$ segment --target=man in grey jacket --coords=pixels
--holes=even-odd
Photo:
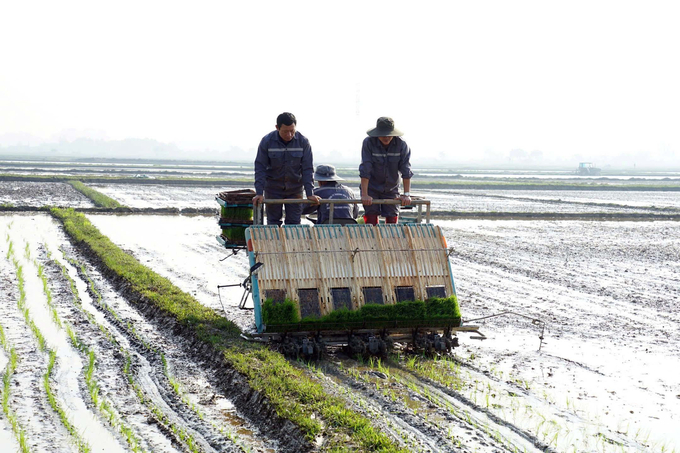
[[[368,137],[364,139],[362,147],[362,160],[359,170],[361,181],[361,197],[365,212],[364,219],[366,223],[376,225],[381,215],[385,218],[385,223],[398,223],[398,205],[376,205],[372,204],[373,199],[395,199],[400,198],[402,206],[410,205],[410,180],[413,174],[410,163],[410,149],[406,143],[401,137],[403,133],[395,128],[393,119],[386,117],[382,117],[377,120],[376,127],[367,131]],[[400,195],[399,186],[400,174],[403,181],[404,192]]]
[[[255,183],[256,195],[253,199],[253,205],[257,206],[265,197],[269,199],[285,199],[302,198],[303,188],[308,199],[318,202],[320,198],[313,194],[313,157],[309,140],[296,130],[296,118],[292,113],[284,112],[277,117],[276,130],[266,135],[260,143],[254,165],[255,169]],[[271,225],[281,225],[285,205],[285,221],[287,225],[299,224],[303,207],[303,204],[288,204],[284,205],[266,205],[267,223]]]

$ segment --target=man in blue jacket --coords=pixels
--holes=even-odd
[[[364,139],[362,147],[362,160],[359,170],[361,181],[361,197],[365,212],[364,218],[366,223],[376,225],[380,216],[385,217],[385,223],[398,223],[398,205],[376,205],[372,204],[373,199],[395,199],[400,198],[402,206],[410,205],[410,180],[413,175],[410,163],[410,149],[406,143],[401,137],[403,133],[395,128],[393,119],[386,117],[382,117],[377,120],[376,127],[367,131],[368,137]],[[403,181],[404,192],[400,195],[399,186],[400,174]]]
[[[314,194],[323,199],[355,199],[355,194],[351,189],[339,183],[344,179],[337,175],[335,167],[331,165],[318,165],[314,174],[314,179],[319,183],[319,187],[314,189]],[[359,209],[357,204],[335,204],[333,214],[334,219],[355,219],[358,215]],[[318,210],[317,220],[317,224],[327,223],[330,218],[329,214],[330,208],[328,204],[323,204],[318,206],[314,205],[304,207],[303,214],[310,214]]]
[[[255,183],[256,195],[253,199],[253,205],[257,206],[265,197],[269,199],[284,199],[303,198],[303,188],[307,198],[318,203],[319,198],[313,194],[313,159],[311,147],[308,139],[296,131],[296,118],[292,113],[284,112],[277,117],[276,130],[264,136],[259,145],[254,165],[255,169]],[[303,204],[288,204],[284,205],[266,205],[267,223],[271,225],[282,225],[283,210],[285,205],[285,221],[287,225],[299,224],[303,207]]]

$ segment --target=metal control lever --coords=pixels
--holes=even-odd
[[[252,292],[252,276],[257,274],[257,273],[264,264],[260,262],[258,262],[249,269],[249,275],[241,283],[222,285],[217,285],[218,293],[218,297],[226,317],[228,317],[227,312],[221,299],[220,289],[227,287],[243,287],[244,291],[238,306],[239,309],[247,310],[251,310],[254,308],[246,308],[245,305],[247,301],[248,297]]]

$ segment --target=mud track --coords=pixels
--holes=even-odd
[[[159,309],[151,303],[143,296],[132,290],[126,281],[106,267],[95,253],[85,244],[74,244],[80,253],[101,272],[119,294],[123,297],[151,323],[168,338],[175,338],[176,347],[181,349],[198,361],[208,376],[212,386],[222,392],[253,425],[258,427],[262,435],[267,437],[273,444],[277,444],[281,451],[311,451],[313,447],[295,425],[289,421],[278,416],[274,410],[260,393],[251,389],[245,377],[232,368],[219,351],[210,345],[196,338],[192,327],[180,324],[174,317]],[[157,369],[160,366],[156,357],[155,364]]]

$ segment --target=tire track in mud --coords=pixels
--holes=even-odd
[[[86,287],[83,282],[72,278],[69,271],[77,275],[73,269],[67,268],[68,264],[54,259],[47,262],[47,270],[50,274],[53,287],[64,299],[72,299],[73,304],[62,304],[64,317],[70,319],[75,324],[86,348],[96,359],[96,371],[95,378],[101,377],[97,382],[98,404],[92,396],[93,403],[114,428],[122,432],[128,444],[133,451],[172,451],[172,437],[152,423],[153,417],[135,398],[121,372],[124,366],[124,353],[129,345],[124,338],[115,336],[100,313],[93,307],[90,299],[81,300],[78,284],[85,293]]]
[[[558,205],[566,205],[583,206],[599,208],[607,208],[640,211],[645,212],[676,213],[680,212],[680,208],[672,207],[640,206],[613,203],[589,201],[582,201],[542,198],[522,197],[510,195],[505,195],[491,194],[486,192],[482,193],[477,193],[453,191],[449,191],[450,194],[466,196],[467,197],[492,198],[504,200],[509,200],[517,202],[540,203]]]
[[[5,257],[13,262],[7,265],[3,261],[3,274],[9,271],[10,277],[3,280],[13,287],[10,292],[17,304],[2,304],[2,320],[6,323],[7,339],[14,345],[17,355],[18,363],[15,374],[16,391],[11,397],[16,408],[18,423],[25,429],[26,443],[29,450],[49,451],[62,450],[90,451],[87,439],[83,439],[72,422],[76,417],[68,416],[75,410],[82,410],[81,406],[73,407],[77,402],[77,389],[73,395],[73,387],[65,386],[66,393],[55,393],[52,387],[52,382],[62,382],[72,376],[70,369],[59,366],[54,373],[55,359],[68,353],[64,339],[54,335],[49,326],[51,321],[43,308],[30,271],[29,250],[28,246],[23,257],[14,251],[14,245],[8,232],[7,237],[8,250]],[[48,440],[41,439],[41,435],[46,432],[52,433],[52,438]],[[85,429],[94,425],[80,425]],[[49,331],[44,336],[41,330]]]
[[[145,406],[145,410],[160,428],[164,435],[174,439],[177,444],[183,444],[191,451],[225,452],[254,450],[263,452],[266,448],[253,438],[246,441],[239,439],[238,435],[230,432],[218,423],[220,417],[204,405],[190,402],[181,395],[181,384],[171,379],[167,371],[167,364],[177,361],[185,363],[187,368],[192,369],[192,380],[200,376],[196,369],[196,364],[178,349],[176,345],[157,333],[138,315],[126,305],[124,301],[114,295],[116,308],[110,301],[104,301],[96,289],[94,283],[85,272],[84,267],[75,262],[71,262],[77,269],[80,276],[89,281],[86,291],[90,299],[103,313],[108,325],[107,329],[118,344],[120,357],[128,362],[121,367],[128,371],[127,376],[129,381],[125,386],[132,386],[134,391]],[[222,400],[222,406],[229,407],[228,402],[223,396],[212,393],[206,400],[215,406]],[[232,414],[232,419],[238,419],[238,415]],[[241,428],[245,434],[246,428]]]
[[[654,244],[656,235],[649,233],[650,238],[638,239],[627,248],[612,249],[605,246],[591,245],[577,249],[570,243],[550,244],[545,240],[533,238],[530,245],[521,235],[518,242],[506,237],[496,241],[492,235],[483,237],[465,232],[457,232],[457,241],[462,246],[453,254],[455,258],[469,265],[478,266],[488,275],[479,272],[479,278],[520,282],[525,280],[532,283],[538,282],[554,289],[545,293],[573,291],[571,298],[576,302],[584,297],[596,299],[607,298],[609,311],[615,307],[621,316],[609,321],[620,323],[627,316],[627,325],[638,325],[641,317],[651,324],[664,319],[674,322],[680,321],[674,308],[668,305],[668,293],[680,293],[672,279],[650,278],[635,268],[654,266],[654,262],[672,262],[680,258],[680,250],[660,244],[656,245],[647,245],[645,251],[637,250],[642,242]],[[611,254],[625,254],[628,265],[622,266],[613,259],[608,259]],[[656,249],[655,257],[650,256],[649,247]],[[633,300],[635,315],[629,308]],[[559,322],[569,324],[567,316]],[[644,288],[644,293],[637,293],[636,288]],[[609,229],[605,227],[601,234],[606,235]],[[562,241],[572,235],[562,235]],[[531,293],[527,290],[527,299],[531,299]],[[461,265],[455,259],[452,265]],[[465,275],[466,269],[462,267],[461,273]],[[639,261],[642,256],[647,261]]]
[[[369,405],[377,407],[377,411],[398,438],[410,437],[419,451],[439,452],[460,451],[468,452],[529,451],[554,451],[531,434],[505,421],[469,400],[462,395],[407,370],[392,360],[384,362],[371,359],[368,367],[352,360],[341,359],[340,364],[325,362],[322,370],[330,377],[335,385],[362,409]]]
[[[140,430],[146,438],[141,450],[131,447],[133,451],[188,451],[177,434],[153,419],[153,414],[138,402],[130,400],[130,387],[122,371],[125,364],[125,358],[121,346],[126,344],[132,355],[138,355],[139,359],[136,369],[148,377],[142,381],[149,383],[146,387],[157,393],[156,401],[168,400],[164,411],[176,419],[175,431],[179,433],[192,423],[198,425],[201,448],[193,450],[205,452],[269,451],[263,442],[255,438],[247,423],[243,422],[238,428],[241,432],[229,432],[224,426],[230,426],[225,415],[216,418],[209,410],[192,411],[173,390],[158,354],[150,363],[144,364],[144,354],[148,352],[149,341],[145,340],[138,331],[147,330],[148,326],[145,322],[139,327],[132,321],[120,322],[121,332],[102,326],[108,322],[106,316],[92,307],[90,316],[85,315],[86,310],[81,306],[78,310],[66,278],[56,260],[46,259],[47,251],[42,249],[41,260],[45,262],[46,287],[50,290],[56,309],[68,325],[73,325],[75,342],[80,343],[82,337],[83,350],[95,351],[97,366],[94,375],[103,377],[95,390],[99,400],[106,400],[112,418],[133,419],[132,430],[121,429],[122,425],[110,429],[123,431],[123,435],[138,438]],[[78,382],[75,388],[63,386],[58,379],[55,389],[57,394],[67,390],[71,399],[78,398],[94,409],[95,404],[87,396],[87,378],[80,371],[83,367],[79,365],[68,371],[72,375],[77,372]],[[68,435],[60,442],[56,433],[65,431],[57,422],[52,422],[52,426],[39,426],[35,429],[30,429],[30,437],[38,439],[42,432],[55,432],[52,449],[64,450],[61,446],[68,444]],[[24,412],[35,414],[34,419],[43,418],[50,422],[54,417],[44,417],[52,411],[44,402],[41,406],[33,406]],[[26,354],[32,359],[39,360],[39,365],[32,367],[38,370],[47,368],[45,358],[38,354],[34,346]],[[83,290],[86,295],[88,289],[71,264],[65,263]],[[194,373],[195,363],[185,355],[181,358],[193,373],[187,375],[190,379],[200,373]],[[220,398],[213,392],[206,400],[205,406],[212,405],[218,407]],[[35,342],[29,329],[24,326],[24,333],[16,336]],[[44,372],[34,373],[35,386],[39,391],[41,378]],[[47,319],[54,323],[54,317],[47,314],[49,309],[45,308],[40,325]],[[238,417],[233,410],[229,414],[232,424],[236,426]],[[86,419],[108,418],[100,413],[94,418],[91,413]],[[69,400],[66,412],[71,413],[73,401]],[[20,396],[22,400],[31,401],[38,398]],[[226,413],[228,408],[223,403],[220,409]],[[207,412],[209,421],[201,420]],[[53,451],[39,446],[39,451]],[[25,323],[18,317],[21,323],[12,323],[20,326]],[[220,420],[219,425],[215,422],[211,424],[210,420]],[[115,316],[108,314],[111,320],[115,322]],[[172,360],[176,360],[178,355],[173,353]],[[3,310],[7,309],[7,304],[1,304]],[[106,451],[110,451],[113,445],[109,444]],[[62,369],[55,376],[64,374]],[[162,412],[160,418],[167,418]],[[72,357],[66,362],[73,363]],[[203,440],[204,435],[209,441]]]
[[[134,377],[133,386],[137,386],[142,399],[149,402],[159,421],[167,420],[172,426],[165,431],[173,432],[173,428],[190,431],[201,445],[201,451],[267,451],[269,447],[256,437],[257,430],[238,415],[229,401],[212,387],[199,366],[182,348],[177,338],[169,338],[153,328],[121,298],[112,294],[112,289],[104,289],[108,296],[100,296],[93,281],[85,271],[84,266],[76,265],[79,275],[90,282],[86,291],[103,312],[107,320],[116,332],[116,337],[123,335],[129,344],[129,350],[122,351],[127,357],[136,357],[128,377]],[[171,369],[184,370],[179,378],[170,374]],[[192,389],[191,400],[186,391],[187,387]],[[178,437],[186,437],[180,430]],[[114,298],[107,301],[103,298]]]
[[[679,259],[678,226],[668,222],[642,224],[605,222],[556,222],[552,224],[524,224],[520,222],[461,222],[445,229],[449,244],[455,244],[457,256],[450,262],[457,281],[463,311],[469,318],[510,310],[547,320],[546,341],[542,352],[531,353],[527,348],[529,335],[536,330],[524,320],[498,318],[484,323],[490,331],[490,344],[462,347],[483,357],[479,361],[517,371],[536,387],[534,394],[544,392],[550,400],[563,407],[577,404],[585,429],[589,420],[602,424],[605,437],[635,451],[649,450],[630,426],[657,431],[656,439],[677,438],[672,427],[678,410],[667,402],[677,394],[677,385],[659,364],[677,360],[680,331],[677,327],[678,313],[673,294],[680,294],[680,286],[673,287],[680,277],[677,266],[669,265]],[[596,433],[582,437],[591,441],[591,445],[581,444],[580,450],[592,451]]]
[[[357,386],[363,389],[362,396],[376,403],[392,415],[409,408],[418,407],[412,414],[417,420],[404,419],[407,423],[416,427],[429,425],[428,435],[438,439],[437,446],[446,451],[537,451],[546,452],[569,451],[600,451],[610,444],[623,450],[646,451],[646,445],[596,422],[567,400],[567,407],[558,404],[539,389],[534,390],[529,383],[496,371],[481,370],[456,358],[425,359],[419,356],[397,356],[385,362],[369,360],[368,366],[362,363],[349,360],[322,369],[328,375],[334,375],[339,371],[345,379],[349,375],[347,392],[356,392]],[[442,436],[456,442],[453,447],[439,441]],[[390,390],[365,391],[382,381],[381,388]],[[433,430],[438,430],[440,435],[432,435]],[[386,400],[386,395],[397,392]],[[376,399],[375,394],[383,394]]]

